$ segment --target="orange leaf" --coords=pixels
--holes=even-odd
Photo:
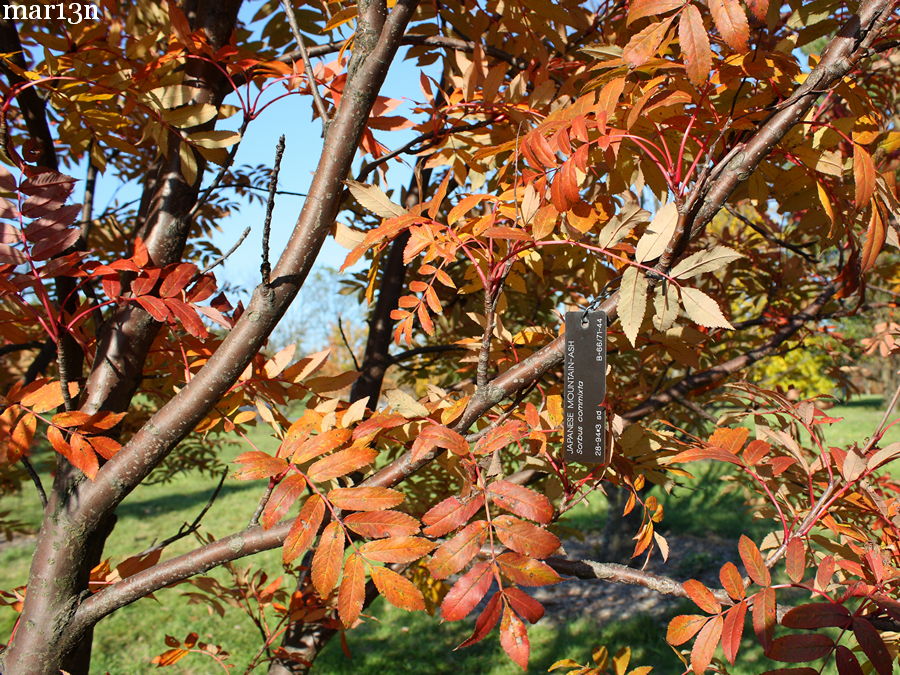
[[[747,6],[751,13],[755,17],[760,21],[765,21],[766,19],[769,6],[769,0],[745,0]]]
[[[380,487],[352,487],[350,488],[335,488],[328,493],[328,498],[336,507],[347,510],[364,511],[377,511],[391,508],[398,505],[404,501],[404,495],[400,492],[392,489]]]
[[[804,576],[806,564],[806,551],[804,543],[800,538],[794,537],[788,543],[786,550],[786,570],[789,577],[794,583],[800,583]]]
[[[493,524],[500,540],[508,547],[514,551],[535,558],[544,558],[555,552],[560,547],[560,541],[556,536],[546,530],[520,520],[511,516],[503,515],[494,519]]]
[[[746,16],[743,9],[737,0],[709,0],[708,5],[714,22],[726,43],[734,50],[740,52],[748,52],[749,28]]]
[[[505,509],[517,515],[548,525],[553,519],[553,508],[546,496],[540,494],[529,488],[504,480],[498,480],[488,486],[488,492],[494,502]]]
[[[516,442],[526,436],[530,432],[527,426],[524,422],[517,420],[510,420],[500,425],[481,438],[477,441],[474,450],[475,454],[480,455],[489,454],[506,446]]]
[[[768,455],[772,448],[770,444],[764,441],[758,440],[753,440],[748,444],[744,450],[743,455],[744,460],[747,466],[753,466],[759,462],[764,457]]]
[[[333,450],[344,444],[351,437],[351,431],[348,429],[333,429],[317,435],[303,442],[294,450],[291,458],[291,462],[297,464],[302,464],[308,461]],[[289,454],[288,451],[283,451],[282,454]],[[286,441],[286,446],[290,441]]]
[[[631,2],[628,9],[626,26],[641,18],[649,16],[655,16],[671,10],[683,5],[683,0],[637,0]]]
[[[777,612],[775,589],[768,587],[757,593],[754,597],[752,612],[752,620],[754,631],[760,643],[765,651],[771,643],[773,633],[776,620],[776,610]]]
[[[467,526],[453,537],[438,548],[428,565],[428,567],[436,579],[444,579],[462,569],[477,554],[487,535],[487,523],[482,519]]]
[[[363,560],[357,553],[351,553],[345,562],[343,578],[339,589],[337,607],[339,616],[345,628],[349,628],[356,622],[363,608],[365,595],[365,568]]]
[[[442,536],[463,525],[484,505],[483,495],[478,494],[464,502],[454,495],[445,499],[433,507],[422,516],[422,522],[427,526],[423,529],[423,533],[431,537],[437,537]]]
[[[679,41],[684,57],[686,71],[689,79],[694,86],[698,87],[707,81],[712,67],[712,54],[708,34],[699,11],[695,5],[690,4],[685,6],[681,13],[679,21]]]
[[[51,424],[60,427],[68,428],[69,427],[77,427],[85,424],[92,416],[88,414],[80,411],[69,411],[56,414],[51,420]]]
[[[696,615],[678,615],[671,620],[668,626],[666,639],[668,643],[674,646],[680,645],[690,640],[705,624],[708,619],[708,616]]]
[[[500,639],[501,645],[512,660],[518,664],[523,670],[527,670],[530,650],[530,645],[527,635],[527,631],[524,622],[507,606],[503,612],[500,630]]]
[[[494,578],[488,562],[480,562],[473,566],[470,570],[460,577],[444,598],[441,605],[441,615],[445,621],[455,621],[460,620],[469,614],[478,604],[490,588]]]
[[[740,643],[744,628],[747,609],[747,603],[743,601],[728,610],[724,615],[722,641],[722,646],[724,654],[727,660],[733,665],[740,647]]]
[[[693,672],[697,675],[701,675],[711,663],[714,652],[717,646],[722,633],[723,625],[723,620],[722,616],[715,616],[708,621],[699,632],[692,649],[690,661]]]
[[[623,60],[632,67],[640,67],[656,54],[667,32],[672,21],[672,16],[660,22],[651,24],[633,36],[624,49],[622,53]]]
[[[44,413],[59,407],[63,405],[64,400],[60,381],[53,381],[40,386],[34,390],[23,396],[20,402],[22,406],[29,408],[36,413]],[[70,394],[73,398],[78,392],[76,383],[69,383]]]
[[[749,429],[745,427],[738,427],[736,428],[718,428],[710,437],[708,441],[709,445],[721,448],[735,455],[741,450],[749,434]]]
[[[871,214],[869,224],[867,228],[866,237],[863,247],[860,260],[860,271],[865,272],[873,267],[877,258],[881,251],[886,240],[887,234],[887,228],[876,201],[872,200]]]
[[[311,569],[312,582],[320,597],[326,598],[334,588],[340,574],[344,548],[344,534],[339,522],[330,522],[323,531],[313,558]]]
[[[281,481],[272,492],[263,512],[261,521],[264,529],[269,529],[279,521],[293,504],[301,496],[306,484],[305,478],[299,474],[291,474]]]
[[[360,469],[372,463],[378,455],[374,449],[367,447],[351,447],[314,462],[309,468],[307,474],[311,480],[318,482],[334,479]]]
[[[457,455],[465,455],[468,451],[468,442],[458,433],[443,425],[431,424],[423,429],[419,434],[413,444],[411,452],[411,461],[416,462],[430,454],[435,447],[446,449]]]
[[[874,192],[875,186],[876,171],[873,159],[870,153],[860,145],[854,143],[853,152],[853,169],[855,185],[855,197],[854,199],[857,209],[862,209],[870,200]]]
[[[67,444],[60,433],[56,428],[52,427],[48,429],[48,438],[56,450],[65,457],[74,466],[82,471],[89,479],[93,480],[99,468],[97,456],[91,446],[81,434],[73,434]]]
[[[743,579],[737,567],[732,562],[726,562],[720,570],[719,576],[723,588],[733,600],[742,600],[745,596],[745,591]]]
[[[404,513],[389,510],[385,511],[362,512],[350,514],[343,519],[344,524],[353,531],[365,537],[370,538],[411,535],[419,532],[419,525],[415,518]]]
[[[741,535],[738,546],[739,552],[744,565],[751,579],[760,586],[769,586],[771,582],[771,577],[762,555],[754,542],[744,535]]]
[[[360,553],[370,560],[387,563],[409,563],[419,559],[432,551],[435,547],[436,543],[420,537],[412,536],[400,536],[368,542],[359,547]]]
[[[289,563],[310,547],[324,516],[325,506],[323,500],[317,495],[312,495],[306,500],[285,540],[283,548],[283,562]]]
[[[418,588],[411,582],[401,575],[385,567],[373,567],[371,571],[372,579],[379,593],[389,602],[396,607],[409,611],[421,611],[425,609],[424,599]]]
[[[287,470],[288,464],[284,459],[273,457],[262,451],[248,451],[237,456],[234,461],[244,467],[235,474],[235,478],[239,480],[252,480],[277,476]]]
[[[505,552],[496,559],[502,574],[516,584],[524,586],[541,586],[554,584],[563,580],[553,568],[543,562],[514,552]]]
[[[683,583],[683,588],[691,600],[704,611],[711,614],[716,614],[720,613],[722,609],[720,604],[712,593],[705,585],[698,581],[693,579],[689,579]]]

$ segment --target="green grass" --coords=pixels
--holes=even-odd
[[[370,620],[347,636],[353,659],[346,659],[337,640],[331,642],[315,665],[317,673],[375,673],[382,675],[411,672],[500,674],[520,672],[503,654],[495,633],[474,647],[452,651],[471,632],[472,620],[443,625],[435,617],[402,612],[379,600],[373,606]],[[258,631],[244,614],[229,608],[223,619],[199,605],[189,605],[181,595],[186,586],[157,592],[156,599],[145,599],[117,612],[96,627],[93,672],[113,675],[154,672],[149,659],[166,649],[163,639],[167,633],[181,639],[191,631],[231,652],[239,673],[260,644]],[[626,645],[633,649],[632,665],[654,665],[659,673],[681,672],[680,666],[664,639],[666,618],[641,617],[597,626],[587,616],[564,626],[541,622],[529,632],[533,650],[531,673],[545,672],[553,661],[568,657],[586,665],[595,646],[605,645],[613,652]],[[207,500],[217,480],[190,474],[163,485],[141,485],[119,508],[119,524],[107,544],[105,556],[116,563],[176,531],[183,522],[192,520]],[[697,478],[667,495],[657,490],[667,509],[662,530],[702,535],[712,531],[728,538],[754,526],[739,496],[723,490],[719,469],[697,470]],[[246,525],[261,493],[261,482],[241,483],[229,481],[205,518],[203,527],[216,536],[224,536]],[[846,419],[825,431],[829,444],[841,446],[853,441],[863,443],[882,417],[882,401],[871,397],[832,407],[830,415]],[[23,539],[0,546],[0,588],[6,589],[25,584],[33,539]],[[589,502],[577,506],[567,516],[566,525],[584,530],[600,530],[607,516],[604,496],[598,492]],[[40,522],[40,508],[35,495],[26,487],[24,493],[0,497],[0,509],[8,509],[35,528]],[[735,675],[751,675],[775,666],[762,658],[760,650],[749,637]],[[197,675],[216,672],[217,666],[207,658],[193,653],[167,672]],[[281,573],[279,551],[271,551],[239,561],[239,566],[262,566],[274,577]],[[10,609],[0,607],[0,633],[8,634],[16,617]],[[166,557],[188,551],[197,543],[191,537],[171,545]],[[259,432],[251,436],[260,447],[272,448],[272,441]],[[883,444],[900,440],[900,424],[884,439]],[[222,458],[229,459],[239,450],[225,445]],[[704,512],[703,523],[698,522],[697,512]],[[223,570],[211,573],[223,580]]]

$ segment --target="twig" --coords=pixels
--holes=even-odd
[[[43,347],[43,343],[39,341],[33,341],[31,342],[16,344],[11,344],[0,347],[0,357],[5,356],[6,354],[32,349]]]
[[[268,286],[270,282],[270,278],[271,268],[269,260],[269,241],[271,225],[271,221],[275,203],[275,194],[281,162],[285,147],[285,136],[281,135],[277,144],[274,165],[270,175],[269,188],[269,192],[264,223],[262,243],[262,263],[260,269],[262,277],[262,282],[264,286]]]
[[[700,406],[692,401],[686,399],[678,393],[673,393],[674,400],[683,406],[715,425],[716,425],[718,421],[716,417],[712,415]]]
[[[228,474],[227,467],[223,472],[216,487],[203,508],[195,518],[190,525],[183,523],[176,534],[169,537],[158,544],[154,544],[138,555],[138,557],[145,556],[158,550],[163,549],[174,542],[191,534],[199,529],[202,520],[217,498],[223,486],[225,480]]]
[[[776,236],[737,211],[730,205],[726,204],[725,207],[728,213],[755,231],[768,240],[795,253],[803,258],[808,262],[814,263],[818,262],[815,257],[806,252],[799,246],[788,242]]]
[[[304,65],[305,70],[316,109],[322,120],[323,127],[322,136],[324,137],[328,130],[331,120],[324,102],[320,94],[308,53],[292,6],[290,0],[282,0],[282,5],[286,13],[291,30],[298,45],[298,50]]]
[[[83,245],[87,246],[88,240],[93,222],[93,208],[97,175],[98,171],[91,159],[91,152],[93,148],[93,140],[88,145],[87,155],[88,163],[85,181],[83,204],[81,215],[81,228],[82,230],[80,238]]]
[[[239,138],[238,142],[232,145],[225,161],[222,165],[213,181],[198,197],[194,205],[188,213],[186,218],[191,219],[195,217],[199,210],[208,200],[213,191],[218,188],[232,164],[251,118],[245,116],[238,130]]]
[[[259,520],[273,492],[277,482],[273,479],[270,479],[265,492],[262,496],[248,524],[248,527],[255,527],[259,525]]]
[[[465,347],[450,345],[431,345],[427,346],[418,347],[403,351],[395,355],[389,355],[388,365],[397,365],[403,361],[420,355],[434,353],[441,353],[449,351],[468,351]]]
[[[376,168],[381,164],[401,154],[409,152],[416,154],[435,146],[444,136],[460,132],[475,130],[488,126],[497,120],[493,117],[491,119],[465,125],[437,131],[427,132],[400,147],[365,164],[361,168],[356,180],[362,182]],[[422,147],[413,151],[414,146],[424,143]]]
[[[350,345],[346,335],[343,328],[342,321],[339,315],[337,322],[340,334],[345,346],[350,354],[354,365],[354,369],[357,371],[361,371],[360,365]]]
[[[888,420],[900,397],[900,385],[898,385],[874,433],[865,447],[862,451],[864,455],[880,440],[884,432]]]
[[[250,232],[252,227],[247,226],[233,246],[224,254],[208,265],[195,276],[200,277],[207,273],[226,260],[234,253],[243,242]]]
[[[218,186],[222,188],[246,189],[269,192],[269,187],[262,187],[249,184],[237,183],[223,183]],[[276,190],[274,194],[280,195],[306,197],[308,193],[283,190]]]
[[[21,461],[26,471],[30,477],[37,490],[42,506],[46,508],[48,501],[47,495],[39,475],[27,457],[23,456]]]

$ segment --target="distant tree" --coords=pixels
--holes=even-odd
[[[98,21],[1,19],[0,42],[5,83],[0,119],[4,168],[0,173],[0,353],[4,362],[0,447],[0,478],[5,490],[31,488],[46,501],[27,586],[0,595],[21,615],[0,657],[4,674],[88,673],[94,625],[118,609],[180,582],[211,599],[240,597],[267,636],[246,669],[267,665],[272,673],[306,672],[331,636],[358,625],[364,607],[378,596],[405,610],[425,610],[433,600],[445,621],[463,620],[479,607],[470,645],[498,626],[502,648],[524,669],[530,656],[526,624],[540,620],[544,607],[523,590],[572,576],[639,585],[694,601],[699,613],[674,618],[666,635],[695,674],[736,662],[746,616],[769,658],[795,665],[825,659],[841,673],[893,672],[900,625],[898,487],[882,470],[900,451],[882,442],[889,414],[866,440],[841,449],[824,444],[821,426],[836,423],[818,404],[742,383],[749,368],[829,331],[838,319],[897,299],[898,17],[894,0],[837,1],[527,0],[523,2],[263,2],[241,22],[241,0],[101,1]],[[702,459],[733,464],[763,502],[769,536],[738,543],[743,569],[726,563],[717,590],[610,563],[562,558],[553,524],[590,493],[618,489],[624,513],[638,516],[632,556],[667,555],[662,504],[644,488],[688,476],[683,466]],[[197,529],[160,534],[161,544],[125,560],[109,561],[103,552],[121,502],[144,481],[220,461],[208,437],[243,439],[249,425],[268,426],[279,445],[274,455],[251,447],[238,457],[231,480],[259,482],[260,499],[245,528],[173,557],[165,546]],[[330,235],[349,248],[355,287],[369,309],[358,371],[325,371],[329,353],[266,348]],[[610,316],[607,399],[612,462],[605,467],[566,462],[562,449],[562,311],[595,303]],[[235,164],[242,137],[268,104],[315,116],[323,125],[318,164],[302,205],[290,241],[275,259],[267,242],[284,146],[279,143],[271,171]],[[209,242],[219,220],[253,200],[266,199],[260,282],[244,305],[224,291],[216,267],[228,254]],[[275,547],[298,584],[294,592],[257,574],[225,584],[199,583],[198,574]],[[403,93],[413,112],[399,115],[400,99],[383,96],[384,77],[401,51],[423,70]],[[155,659],[163,667],[197,651],[225,665],[226,653],[189,635]],[[94,197],[98,185],[139,185],[140,199],[100,209]],[[43,485],[29,458],[45,438],[56,454],[52,485]],[[22,529],[14,513],[0,515],[7,537]],[[394,158],[410,162],[413,178],[397,181]],[[724,397],[726,416],[709,420],[713,397]],[[415,134],[410,143],[394,141],[401,128]],[[801,665],[773,673],[821,672]],[[890,337],[881,353],[898,353]]]

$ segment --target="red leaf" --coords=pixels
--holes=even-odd
[[[317,495],[312,495],[307,499],[286,538],[283,547],[283,561],[288,564],[309,548],[320,526],[324,516],[325,506],[323,500]]]
[[[860,646],[879,675],[890,675],[893,671],[892,666],[893,660],[879,633],[867,619],[859,617],[854,617],[852,623],[854,634]]]
[[[288,464],[284,459],[273,457],[261,451],[248,451],[236,457],[234,461],[244,466],[235,474],[235,478],[239,480],[252,480],[277,476],[287,470]]]
[[[168,321],[172,316],[165,302],[153,296],[145,295],[140,295],[134,300],[157,321],[162,323]]]
[[[506,546],[514,551],[533,558],[545,558],[554,553],[560,547],[560,541],[556,536],[546,530],[511,516],[504,515],[495,518],[493,522],[497,535]]]
[[[788,542],[786,549],[786,571],[790,579],[795,583],[800,583],[804,577],[806,561],[806,550],[802,539],[795,537]]]
[[[744,52],[748,51],[749,28],[744,11],[737,0],[709,0],[708,5],[715,24],[726,43],[734,50],[738,52]]]
[[[345,628],[350,628],[356,621],[364,606],[365,590],[365,567],[362,559],[358,554],[354,553],[348,556],[344,566],[344,572],[338,594],[338,615]]]
[[[771,450],[771,445],[764,441],[754,440],[749,442],[743,452],[744,461],[747,466],[753,466],[759,462],[764,457],[768,455]]]
[[[188,333],[195,337],[202,339],[208,336],[208,332],[195,309],[191,306],[173,298],[168,298],[164,301],[167,308]]]
[[[518,664],[523,670],[527,670],[530,648],[527,632],[524,622],[507,607],[504,611],[500,629],[500,639],[501,645],[512,660]]]
[[[323,531],[313,558],[311,569],[312,582],[320,597],[326,598],[334,588],[340,574],[344,550],[344,534],[339,522],[330,522]]]
[[[744,628],[746,612],[747,612],[747,603],[742,601],[728,610],[724,615],[722,642],[722,646],[724,654],[727,660],[733,665],[740,647],[740,643]]]
[[[828,602],[822,603],[813,603],[801,605],[790,609],[781,620],[782,625],[789,628],[802,629],[816,629],[826,627],[835,627],[846,628],[850,626],[851,620],[851,615],[848,609],[842,605]]]
[[[344,524],[353,531],[365,537],[374,539],[384,537],[410,535],[419,532],[419,524],[412,516],[396,511],[384,511],[360,512],[347,515],[343,520]]]
[[[691,600],[704,611],[711,614],[716,614],[720,613],[722,609],[720,604],[715,598],[711,591],[702,583],[693,579],[689,579],[683,583],[683,588]]]
[[[839,675],[865,675],[856,657],[850,649],[842,645],[838,645],[836,649],[835,659],[837,668]]]
[[[796,634],[784,636],[775,639],[766,651],[766,656],[775,660],[791,663],[801,663],[818,660],[830,653],[834,645],[833,640],[826,635],[815,633],[811,634]]]
[[[503,480],[498,480],[488,486],[488,492],[493,501],[505,509],[517,515],[548,525],[553,519],[553,508],[547,497],[525,487]]]
[[[441,615],[445,621],[457,621],[467,616],[478,604],[487,592],[493,581],[493,577],[489,563],[481,562],[476,564],[457,581],[444,598],[441,607]]]
[[[362,555],[371,560],[387,563],[409,563],[419,559],[432,551],[437,544],[421,537],[409,536],[399,536],[367,542],[358,548]]]
[[[742,600],[745,596],[744,581],[737,567],[732,562],[726,562],[722,567],[719,574],[722,585],[724,589],[733,600]]]
[[[484,639],[490,632],[496,624],[500,617],[501,611],[503,606],[501,602],[502,597],[500,593],[495,593],[488,602],[484,609],[476,620],[475,628],[472,635],[458,646],[457,649],[474,644]]]
[[[261,522],[264,529],[269,529],[279,521],[293,504],[302,494],[306,484],[305,478],[299,474],[291,474],[282,480],[274,489],[263,511]]]
[[[769,4],[769,0],[745,0],[748,8],[753,16],[755,17],[760,21],[765,21],[767,15]]]
[[[709,617],[701,615],[678,615],[672,619],[668,625],[666,639],[668,643],[674,646],[680,645],[690,640],[705,624]]]
[[[543,605],[525,592],[515,587],[507,588],[502,591],[511,606],[520,617],[533,624],[540,620],[544,614],[544,609]]]
[[[438,548],[428,565],[435,579],[444,579],[460,570],[477,554],[487,535],[487,523],[482,519],[467,526],[453,537]]]
[[[379,487],[353,487],[351,488],[335,488],[328,493],[328,498],[336,507],[347,510],[366,511],[374,511],[388,509],[398,505],[404,501],[404,496],[401,492],[387,488]]]
[[[750,578],[756,583],[761,586],[768,586],[771,582],[771,577],[762,555],[755,543],[743,534],[739,541],[738,547],[741,558]]]
[[[701,675],[707,668],[711,662],[714,653],[722,633],[723,625],[723,620],[722,616],[717,616],[710,619],[699,632],[692,648],[690,661],[693,672],[697,675]]]
[[[495,558],[502,574],[514,583],[524,586],[541,586],[554,584],[563,580],[553,568],[543,562],[514,552],[506,552]]]
[[[421,611],[425,609],[424,599],[418,588],[406,578],[386,567],[373,567],[371,571],[372,579],[379,593],[389,602],[396,607],[409,611]]]
[[[439,537],[465,524],[484,504],[483,495],[478,494],[464,502],[454,495],[445,499],[433,507],[422,516],[422,521],[426,526],[423,530],[424,534],[433,537]]]
[[[160,287],[159,295],[164,298],[171,298],[180,294],[191,280],[197,272],[197,267],[192,263],[179,263],[167,272]]]

